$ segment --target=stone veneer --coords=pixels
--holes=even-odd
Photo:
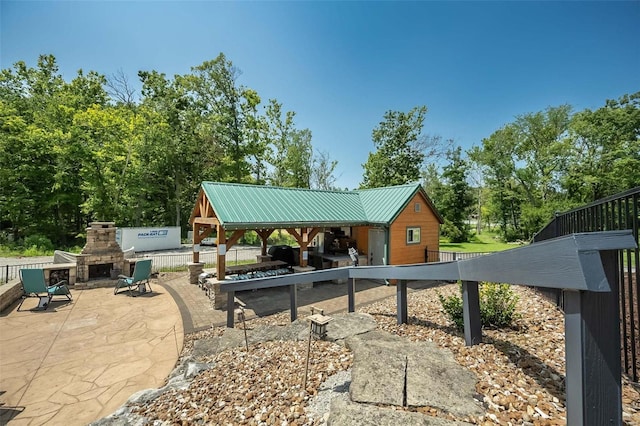
[[[77,256],[77,274],[76,278],[78,282],[86,282],[90,279],[105,277],[90,277],[89,266],[106,265],[110,265],[110,268],[116,276],[123,272],[128,275],[128,271],[125,270],[125,263],[124,254],[120,246],[116,241],[116,228],[114,222],[92,222],[87,229],[87,241],[80,255]]]

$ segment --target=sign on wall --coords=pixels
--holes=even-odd
[[[137,252],[160,250],[175,249],[181,247],[180,231],[180,227],[145,227],[143,228],[118,228],[116,232],[116,240],[122,249],[125,250],[132,248]]]

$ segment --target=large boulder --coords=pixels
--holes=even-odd
[[[340,399],[336,399],[332,402],[329,417],[326,424],[329,426],[431,426],[457,426],[468,425],[468,423],[458,422],[417,413],[374,406],[349,402]]]
[[[474,399],[476,379],[472,373],[458,364],[449,351],[438,348],[435,344],[428,342],[411,342],[396,335],[380,331],[373,331],[346,339],[346,344],[354,353],[354,363],[352,369],[352,382],[350,388],[351,401],[372,404],[423,407],[433,407],[460,416],[477,415],[483,412],[479,402]]]

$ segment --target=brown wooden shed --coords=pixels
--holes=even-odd
[[[329,191],[211,182],[203,182],[189,222],[193,228],[193,242],[195,248],[215,231],[218,247],[217,272],[218,279],[225,279],[225,254],[242,236],[247,230],[255,230],[262,240],[262,254],[267,254],[267,239],[276,229],[285,229],[296,239],[300,247],[299,266],[308,266],[311,251],[316,256],[329,252],[346,253],[347,246],[357,247],[362,264],[404,264],[426,262],[426,250],[439,250],[439,226],[444,221],[420,184],[413,184],[353,191]],[[331,246],[324,247],[324,234],[331,238]],[[194,263],[199,263],[199,253],[194,249],[193,258]]]

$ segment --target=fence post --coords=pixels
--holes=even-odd
[[[622,424],[620,335],[618,295],[617,251],[604,251],[600,255],[612,292],[564,291],[565,311],[566,390],[567,425],[587,425]]]
[[[398,325],[402,324],[406,324],[408,321],[407,291],[407,280],[400,280],[397,284],[397,321]]]
[[[355,312],[355,278],[351,278],[353,279],[347,279],[348,301],[348,312],[353,313],[351,312]]]
[[[479,285],[477,281],[462,281],[463,303],[463,311],[465,344],[471,346],[482,342],[481,322],[479,300]]]
[[[295,284],[291,284],[290,286],[289,284],[290,306],[290,316],[291,322],[294,322],[297,318],[297,285]]]
[[[230,290],[227,294],[227,327],[230,328],[234,328],[235,303],[235,292],[231,291]]]
[[[5,280],[5,284],[8,283],[9,277],[8,279],[9,275],[9,265],[6,265],[6,271]]]

